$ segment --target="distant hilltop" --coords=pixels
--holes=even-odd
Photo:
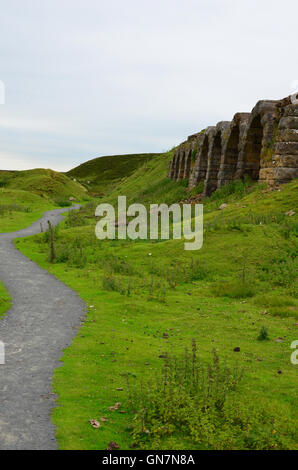
[[[223,121],[191,136],[175,149],[173,158],[170,162],[168,177],[177,181],[187,178],[190,189],[195,188],[199,183],[204,182],[204,196],[209,196],[217,189],[233,180],[248,176],[253,180],[267,183],[271,185],[287,182],[298,176],[298,105],[291,102],[291,97],[280,100],[265,100],[259,101],[250,113],[236,113],[232,121]]]

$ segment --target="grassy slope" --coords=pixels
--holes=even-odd
[[[13,189],[9,190],[9,189],[0,188],[0,233],[11,232],[24,228],[40,218],[45,211],[53,209],[55,206],[54,202],[27,191]]]
[[[57,203],[64,205],[72,196],[79,200],[86,198],[86,191],[82,186],[64,175],[58,173],[50,170],[35,169],[37,170],[19,171],[0,171],[0,233],[18,230],[27,226],[42,216],[43,212],[57,207]]]
[[[73,181],[65,175],[52,170],[40,169],[33,169],[35,170],[15,171],[0,171],[0,187],[3,187],[7,189],[21,189],[53,200],[57,198],[68,198],[71,196],[80,199],[85,195],[85,189],[78,183]]]
[[[91,209],[85,208],[80,216],[71,215],[57,232],[57,264],[48,264],[48,247],[44,235],[16,242],[21,251],[79,292],[89,307],[88,316],[70,347],[66,350],[63,357],[64,367],[57,369],[54,379],[54,389],[59,395],[58,406],[53,413],[60,447],[64,449],[105,449],[110,439],[119,443],[121,449],[127,449],[132,441],[129,429],[133,418],[129,413],[111,412],[108,407],[119,401],[123,404],[119,410],[126,410],[127,396],[126,373],[136,382],[153,375],[163,365],[159,355],[166,351],[180,352],[195,337],[198,342],[200,357],[204,361],[210,358],[212,348],[216,348],[222,358],[229,364],[239,363],[247,371],[236,399],[238,403],[254,402],[280,413],[288,420],[297,419],[297,371],[290,361],[290,343],[297,338],[297,306],[295,284],[295,216],[291,218],[283,214],[297,206],[297,181],[272,192],[258,187],[228,195],[223,191],[205,203],[205,246],[198,252],[185,252],[181,241],[153,242],[97,241],[94,236],[94,221]],[[169,154],[139,169],[110,194],[107,199],[114,202],[118,194],[127,195],[129,202],[175,202],[185,196],[185,185],[166,180],[165,175]],[[158,445],[162,448],[196,448],[182,433],[165,439]],[[109,418],[98,431],[90,426],[89,419],[99,419],[104,416]],[[268,328],[270,340],[261,342],[256,339],[262,326]],[[295,448],[295,440],[289,431],[286,447]],[[218,207],[223,202],[229,203],[226,211],[219,211]],[[278,428],[270,431],[278,437],[281,432]],[[240,346],[240,354],[233,351],[235,346]],[[170,335],[166,340],[162,335],[165,331]],[[107,280],[103,288],[103,277]],[[281,336],[282,342],[275,342]]]
[[[166,177],[169,162],[172,157],[172,152],[168,152],[151,161],[139,167],[132,175],[127,178],[119,185],[112,189],[104,200],[112,204],[116,204],[118,195],[125,195],[129,204],[136,202],[140,202],[147,206],[151,203],[165,203],[170,204],[179,201],[186,196],[186,181],[176,182],[171,180]]]
[[[132,174],[138,167],[143,165],[145,161],[150,161],[160,154],[133,154],[131,155],[123,155],[102,157],[91,160],[71,170],[66,174],[70,177],[75,178],[81,182],[91,191],[100,193],[105,192],[120,182],[124,178]]]
[[[2,283],[0,281],[0,319],[4,316],[5,312],[9,309],[11,304],[9,294]]]

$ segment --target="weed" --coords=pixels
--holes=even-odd
[[[269,336],[267,328],[264,326],[262,326],[260,330],[260,331],[259,335],[257,339],[260,341],[269,340]]]

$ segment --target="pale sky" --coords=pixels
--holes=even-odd
[[[129,153],[165,151],[182,142],[187,136],[221,120],[230,120],[237,111],[250,111],[259,99],[279,99],[292,93],[291,84],[298,80],[297,29],[298,5],[296,0],[49,0],[1,0],[0,31],[0,78],[6,86],[6,103],[0,105],[0,169],[20,169],[43,167],[63,171],[97,156]]]

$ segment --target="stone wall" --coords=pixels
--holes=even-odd
[[[236,113],[232,121],[223,121],[200,132],[191,136],[175,149],[173,158],[169,166],[168,177],[176,181],[187,179],[191,190],[204,180],[204,196],[209,196],[213,191],[234,180],[249,176],[252,180],[266,182],[271,185],[287,182],[298,176],[298,105],[291,104],[290,97],[282,100],[267,100],[259,101],[250,113]]]

